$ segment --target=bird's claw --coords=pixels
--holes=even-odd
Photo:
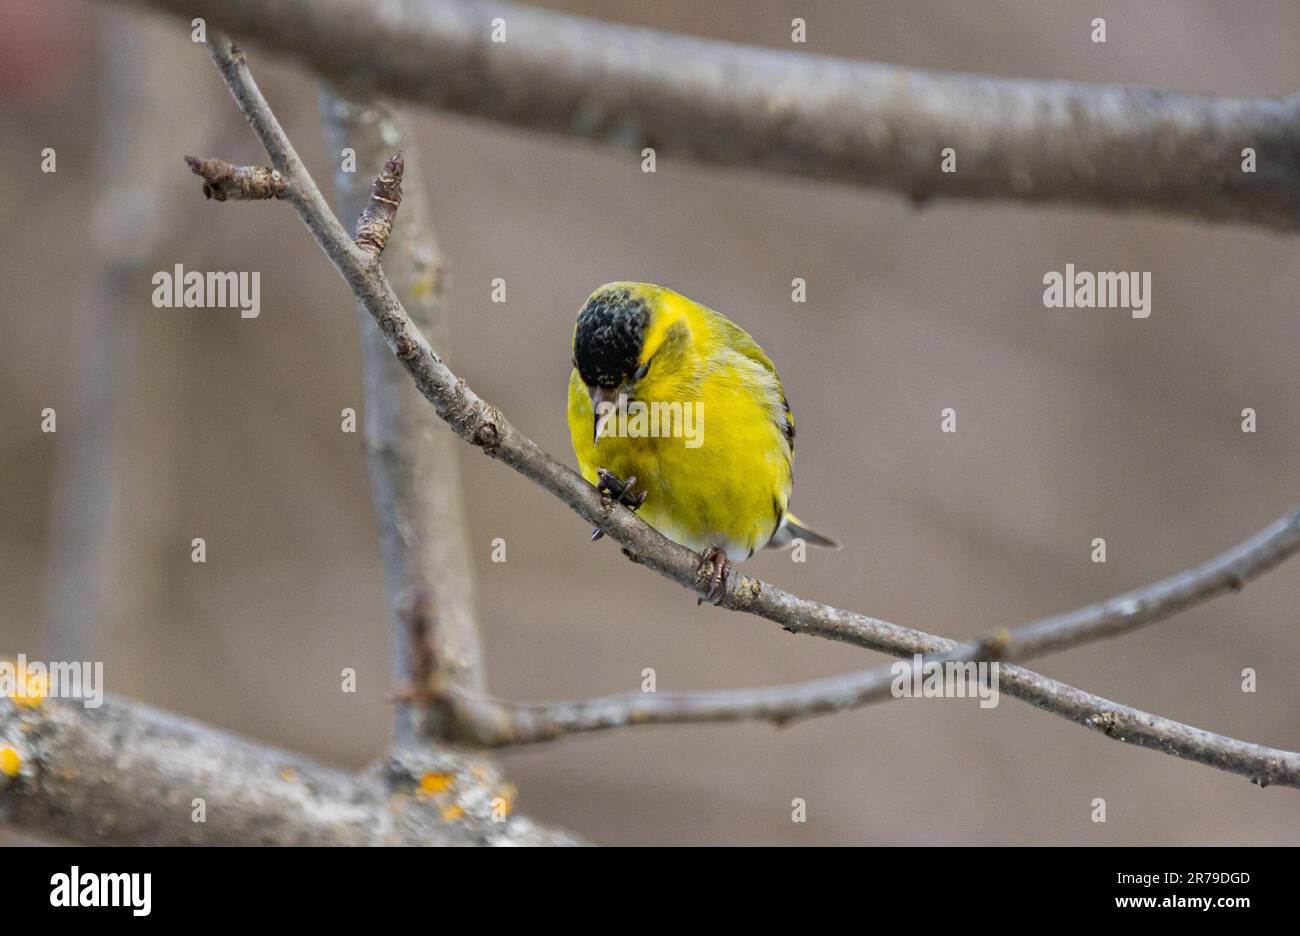
[[[637,480],[635,476],[631,476],[625,481],[603,467],[597,469],[597,489],[632,511],[636,511],[644,502],[648,492],[644,490],[635,494],[631,492]],[[604,532],[598,528],[592,530],[591,540],[595,541],[604,536]]]
[[[696,573],[696,582],[703,595],[697,601],[697,606],[707,600],[714,604],[718,603],[726,593],[727,580],[730,570],[730,565],[725,552],[720,546],[712,545],[700,553],[700,560]]]

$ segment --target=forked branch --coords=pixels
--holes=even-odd
[[[243,55],[223,36],[212,37],[209,49],[230,90],[277,167],[288,176],[287,197],[376,324],[422,393],[457,434],[552,493],[623,546],[634,559],[697,593],[697,555],[661,536],[624,507],[606,498],[570,469],[555,461],[449,370],[410,319],[372,254],[354,244],[325,202],[248,71]],[[1241,584],[1300,550],[1300,514],[1291,514],[1245,544],[1202,567],[1120,598],[1038,623],[994,641],[998,656],[1022,658],[1125,632]],[[1001,689],[1036,706],[1103,732],[1107,737],[1155,749],[1247,776],[1259,783],[1300,786],[1300,755],[1226,738],[1103,699],[1010,663],[1001,669]],[[805,599],[748,576],[734,576],[721,597],[720,606],[765,617],[796,633],[808,633],[906,657],[920,653],[965,658],[990,655],[988,643],[965,649],[958,642]],[[701,712],[740,717],[768,717],[773,692],[783,693],[786,706],[801,704],[798,715],[847,707],[854,691],[868,700],[881,691],[875,673],[857,674],[848,690],[832,681],[775,689],[669,698],[659,703],[665,721],[719,720],[702,718]],[[458,695],[455,703],[469,710],[482,703],[483,735],[491,737],[489,722],[505,719],[507,744],[511,733],[525,740],[610,725],[622,718],[650,719],[644,703],[596,701],[548,707],[551,727],[520,709]]]

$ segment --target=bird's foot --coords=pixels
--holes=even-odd
[[[696,573],[697,586],[703,593],[703,597],[698,599],[697,606],[707,600],[716,605],[725,594],[730,565],[725,552],[720,546],[712,545],[700,553],[700,560]]]
[[[631,476],[625,481],[603,467],[597,470],[597,488],[603,494],[611,496],[614,501],[622,504],[630,510],[635,511],[644,503],[648,492],[644,490],[635,494],[631,492],[637,480],[635,476]],[[598,540],[605,534],[598,527],[592,530],[592,541]]]

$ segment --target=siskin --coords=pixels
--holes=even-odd
[[[583,477],[626,504],[663,535],[701,554],[701,576],[710,598],[717,601],[725,591],[729,562],[749,558],[758,547],[784,547],[798,537],[809,543],[836,548],[835,541],[809,528],[788,511],[795,440],[794,421],[774,364],[748,333],[719,313],[666,288],[647,283],[619,282],[598,287],[579,312],[573,338],[573,371],[570,378],[567,415],[574,448]]]

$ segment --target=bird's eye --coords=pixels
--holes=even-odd
[[[638,367],[634,374],[634,379],[639,380],[645,377],[650,367],[650,361],[647,362]]]

